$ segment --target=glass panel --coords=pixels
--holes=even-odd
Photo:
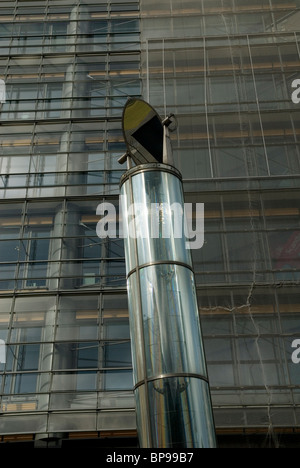
[[[105,358],[104,367],[132,367],[130,340],[126,342],[110,342],[105,344],[104,350],[104,354]]]
[[[23,412],[42,411],[49,409],[48,408],[49,395],[45,394],[44,395],[34,394],[16,396],[16,393],[11,395],[2,397],[1,409],[3,413],[19,412]],[[27,419],[28,415],[26,415],[24,419],[28,420]]]
[[[101,411],[98,415],[98,422],[97,426],[98,430],[103,431],[117,431],[124,430],[126,435],[126,431],[136,431],[136,420],[135,411],[125,411],[111,412]]]
[[[37,389],[37,382],[38,374],[34,373],[28,373],[24,374],[20,373],[20,374],[6,376],[4,390],[4,394],[20,394],[35,393]]]
[[[104,380],[103,385],[103,390],[132,390],[133,387],[132,370],[117,370],[115,371],[106,371],[103,375]]]
[[[208,372],[210,384],[213,387],[230,387],[235,385],[235,378],[233,354],[232,344],[231,339],[219,339],[205,339],[205,349],[208,368]]]
[[[98,360],[99,344],[96,342],[90,342],[80,343],[61,343],[55,344],[54,349],[54,360],[53,365],[54,369],[81,369],[98,368]]]
[[[12,240],[8,241],[1,241],[0,244],[0,261],[3,262],[10,262],[8,261],[14,262],[18,261],[19,255],[20,246],[18,240]]]
[[[99,392],[98,397],[98,404],[100,408],[106,409],[111,408],[115,408],[116,402],[119,408],[135,408],[134,396],[132,391],[115,391],[113,392]]]
[[[9,346],[7,350],[7,354],[6,371],[30,371],[37,370],[39,365],[40,349],[40,344],[33,344],[31,345],[21,345]]]
[[[20,427],[24,428],[23,429],[23,434],[29,434],[38,433],[47,431],[47,420],[46,415],[40,414],[42,415],[26,415],[25,419],[24,416],[25,415],[17,416],[2,417],[0,423],[0,430],[2,434],[6,434],[10,435],[14,433],[20,433]]]
[[[0,240],[13,239],[18,239],[20,235],[20,230],[22,222],[22,216],[23,205],[13,204],[14,205],[6,204],[1,204],[0,225]],[[16,242],[15,247],[18,247],[18,244]]]
[[[68,372],[54,373],[53,377],[52,386],[52,390],[62,391],[82,391],[97,390],[97,373],[90,371],[83,371],[81,372]]]
[[[69,414],[63,413],[50,414],[49,417],[47,429],[51,433],[69,432],[74,433],[82,431],[96,431],[96,415],[83,413],[83,414],[73,412]]]
[[[299,278],[299,268],[300,264],[298,255],[300,238],[300,231],[285,231],[283,232],[277,231],[275,232],[268,233],[270,252],[273,269],[279,271],[276,274],[276,278],[284,280],[295,280]]]
[[[57,322],[57,326],[56,339],[65,341],[72,339],[78,339],[82,340],[87,339],[97,339],[99,331],[98,324],[98,303],[99,299],[98,295],[92,296],[83,295],[85,296],[71,297],[62,297],[60,301],[59,312]]]
[[[9,329],[10,315],[11,311],[12,299],[1,298],[0,301],[0,340],[3,340],[6,344]],[[1,363],[0,366],[2,365]]]
[[[75,393],[52,393],[50,399],[50,410],[56,410],[69,409],[71,408],[75,410],[88,409],[97,409],[97,393],[88,392],[90,393],[78,392],[79,393],[73,392]]]
[[[110,340],[117,339],[128,339],[130,338],[130,334],[129,319],[122,319],[116,318],[114,319],[105,319],[104,324],[105,329],[104,334],[105,338]]]
[[[218,282],[223,282],[225,278],[224,272],[225,270],[225,254],[223,246],[223,234],[206,232],[205,235],[205,243],[202,249],[193,250],[193,254],[195,273],[197,276],[197,282],[205,282],[204,283],[213,281]],[[204,276],[209,274],[209,277]]]
[[[238,347],[240,363],[241,381],[241,385],[263,385],[286,385],[286,370],[283,358],[284,353],[281,341],[277,338],[261,338],[257,339],[253,338],[238,339]]]

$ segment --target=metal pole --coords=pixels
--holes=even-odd
[[[129,307],[138,431],[141,448],[214,448],[216,443],[211,403],[203,345],[199,319],[195,283],[190,252],[186,247],[186,240],[184,234],[184,201],[181,175],[172,165],[153,163],[130,168],[121,178],[121,204],[123,215],[126,261],[128,284]]]

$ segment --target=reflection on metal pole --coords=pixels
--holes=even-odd
[[[152,206],[170,207],[174,204],[184,210],[184,201],[181,174],[171,165],[172,157],[168,132],[154,110],[144,100],[129,101],[124,111],[123,128],[129,154],[137,165],[126,172],[121,179],[121,195],[124,225],[126,263],[128,283],[129,307],[138,431],[141,446],[147,448],[211,448],[216,446],[213,417],[198,310],[195,283],[190,252],[186,247],[185,236],[176,236],[172,209],[165,209],[159,213],[158,235],[151,237],[151,227],[153,219]],[[169,227],[167,236],[162,235],[165,225]],[[155,132],[159,122],[163,131]],[[133,236],[129,226],[134,227]]]

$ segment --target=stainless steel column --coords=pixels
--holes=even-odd
[[[198,311],[195,283],[190,252],[186,247],[186,240],[184,234],[184,202],[181,175],[174,167],[164,164],[152,163],[135,167],[127,171],[121,179],[121,198],[128,284],[129,306],[138,430],[141,448],[211,448],[216,446],[210,395]]]

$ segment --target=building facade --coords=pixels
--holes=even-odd
[[[0,354],[0,443],[11,441],[37,446],[69,446],[80,441],[101,446],[137,446],[123,239],[99,239],[96,233],[98,204],[109,201],[119,207],[119,180],[125,169],[116,162],[125,150],[121,127],[122,111],[128,97],[143,97],[158,109],[162,117],[171,112],[177,116],[178,128],[171,136],[177,166],[184,178],[186,201],[205,203],[205,243],[202,249],[192,251],[217,432],[221,446],[281,446],[299,443],[300,419],[300,367],[297,350],[300,333],[300,194],[300,105],[296,88],[300,75],[300,0],[175,0],[59,0],[1,1],[0,8],[0,77],[6,85],[6,100],[1,104],[0,149],[0,343],[5,352]]]

